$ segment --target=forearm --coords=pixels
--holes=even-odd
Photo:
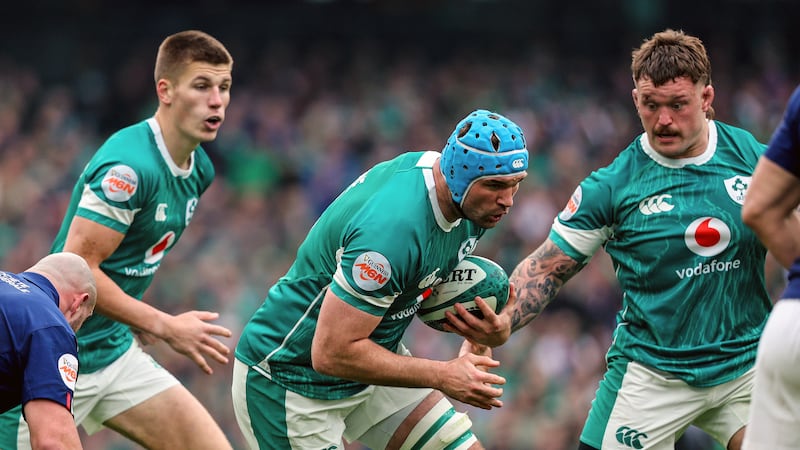
[[[36,399],[26,403],[24,407],[26,419],[29,427],[31,447],[34,450],[78,450],[82,448],[77,428],[72,415],[64,406],[46,399]]]
[[[758,225],[755,229],[756,233],[761,240],[780,264],[786,268],[790,267],[795,260],[800,257],[800,220],[797,214],[794,212],[786,216],[777,217],[772,221]]]
[[[98,294],[97,298],[96,311],[111,319],[125,324],[133,328],[150,333],[160,338],[164,338],[165,328],[164,322],[170,315],[127,294],[107,275],[100,269],[96,267],[93,271],[95,276]]]
[[[539,315],[558,293],[563,284],[575,275],[584,265],[567,255],[549,239],[519,263],[509,277],[509,281],[514,284],[518,299],[511,313],[511,322],[512,332],[519,330]]]
[[[407,387],[425,387],[440,388],[441,372],[444,368],[445,362],[425,359],[394,353],[382,347],[369,339],[361,339],[340,350],[330,349],[325,356],[325,362],[323,368],[315,365],[315,369],[329,375],[351,380],[366,384]]]

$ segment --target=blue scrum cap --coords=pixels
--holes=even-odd
[[[512,176],[528,169],[528,153],[523,133],[520,127],[500,114],[485,110],[476,110],[460,121],[455,128],[442,152],[440,167],[450,190],[453,201],[460,206],[472,185],[478,180],[485,177]]]

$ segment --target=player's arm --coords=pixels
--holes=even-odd
[[[503,385],[506,379],[482,370],[477,366],[494,367],[500,364],[492,358],[469,353],[450,361],[437,361],[401,355],[391,352],[372,341],[369,337],[382,319],[350,305],[328,290],[323,301],[312,345],[312,361],[314,369],[321,373],[367,384],[408,387],[429,387],[440,390],[454,399],[484,409],[503,406],[499,398],[503,390],[493,385]]]
[[[31,446],[33,450],[48,450],[52,449],[69,450],[82,449],[77,428],[72,415],[69,410],[62,405],[47,399],[35,399],[27,402],[23,407],[25,418],[29,428]]]
[[[126,235],[96,222],[76,216],[71,224],[63,250],[76,253],[82,256],[93,270],[98,290],[96,312],[162,339],[177,351],[189,357],[202,369],[209,374],[213,372],[205,359],[206,355],[223,364],[228,362],[229,348],[213,336],[231,337],[231,333],[228,329],[207,322],[218,318],[218,313],[203,311],[192,311],[174,316],[164,312],[144,302],[139,301],[126,293],[109,277],[101,270],[100,265],[118,248]]]
[[[517,331],[539,315],[557,294],[562,286],[585,266],[561,250],[549,237],[540,246],[517,265],[509,277],[509,281],[515,288],[517,299],[514,303],[510,303],[501,313],[509,316],[512,332]]]
[[[788,268],[800,255],[800,222],[796,209],[800,201],[800,179],[766,157],[761,157],[754,172],[752,180],[747,192],[742,210],[742,217],[745,224],[750,226],[773,255],[783,266]]]

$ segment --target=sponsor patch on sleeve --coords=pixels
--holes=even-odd
[[[387,283],[391,276],[391,267],[386,257],[377,252],[370,251],[361,254],[356,259],[352,268],[352,277],[356,284],[362,289],[366,291],[374,291],[382,287]]]
[[[78,374],[78,361],[75,355],[67,353],[64,353],[58,359],[58,369],[62,380],[68,388],[74,391]]]
[[[138,177],[135,171],[130,167],[126,165],[118,165],[109,169],[102,181],[101,187],[106,197],[110,200],[119,202],[123,202],[129,200],[133,196],[137,189],[138,185]]]
[[[582,189],[580,184],[575,190],[571,196],[565,207],[559,215],[559,219],[566,221],[573,217],[578,210],[580,206],[582,199]]]

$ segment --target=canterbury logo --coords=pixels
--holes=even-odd
[[[640,441],[647,438],[647,434],[631,428],[627,426],[622,426],[616,430],[616,438],[619,443],[638,450],[643,448],[644,444]]]
[[[658,213],[671,211],[674,207],[674,206],[666,201],[673,197],[667,193],[646,198],[639,203],[639,209],[642,214],[647,215]]]

